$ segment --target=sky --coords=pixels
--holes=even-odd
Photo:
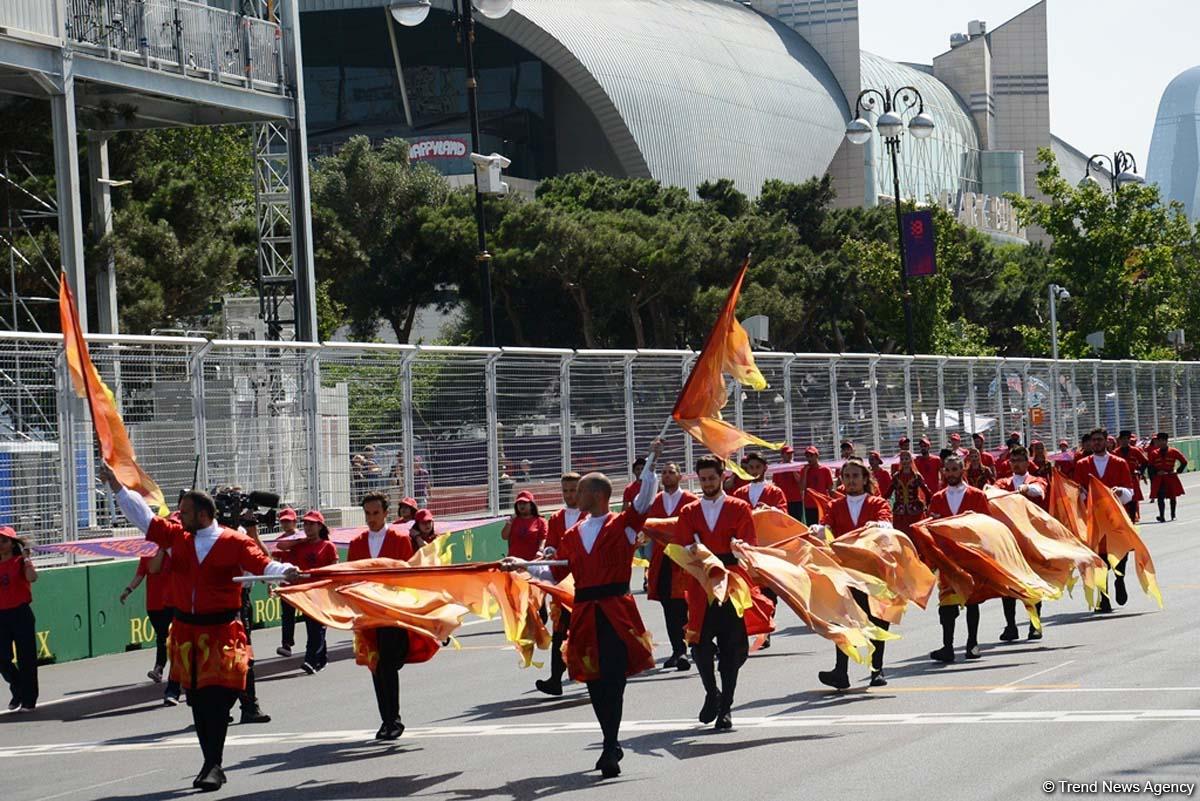
[[[1050,108],[1052,132],[1086,153],[1132,152],[1143,175],[1160,96],[1171,79],[1186,69],[1200,64],[1200,0],[1048,0]],[[991,31],[1034,4],[1035,0],[859,0],[861,49],[895,60],[930,64],[933,57],[949,49],[949,35],[954,32],[966,32],[968,20],[983,19]]]

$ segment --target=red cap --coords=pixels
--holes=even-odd
[[[277,517],[278,521],[297,521],[297,514],[295,510],[289,507],[284,507],[279,513]]]
[[[1058,440],[1058,448],[1065,448],[1070,446],[1069,440],[1064,439]]]
[[[413,521],[418,524],[426,522],[434,522],[434,517],[431,511],[427,509],[420,509],[416,514]]]
[[[325,525],[325,519],[322,513],[318,510],[313,509],[307,512],[303,517],[303,522],[313,522],[321,525]]]
[[[806,447],[804,453],[807,455],[819,455],[819,450],[814,446],[811,445]]]
[[[1030,444],[1031,448],[1035,446],[1041,446],[1045,444],[1040,440],[1034,439]]]
[[[908,436],[901,436],[898,441],[898,446],[902,446],[910,443],[910,440]]]
[[[2,537],[14,540],[19,540],[18,536],[15,530],[8,526],[0,526],[0,537]]]
[[[795,449],[789,444],[784,444],[780,450],[781,454],[793,454]]]
[[[536,503],[534,496],[529,490],[522,490],[516,495],[515,502],[518,503],[524,501],[532,504]]]
[[[927,436],[923,436],[919,439],[919,443],[926,446],[931,446],[931,442]]]
[[[413,509],[415,513],[419,508],[417,501],[413,498],[409,497],[405,497],[400,501],[399,505],[403,506],[407,506]]]
[[[1012,431],[1009,435],[1009,439],[1015,438],[1019,439],[1023,435],[1018,431]]]
[[[961,436],[957,433],[952,433],[950,436],[950,441],[955,442],[961,442]]]
[[[879,451],[871,450],[868,454],[868,458],[874,458],[882,461],[882,457]]]

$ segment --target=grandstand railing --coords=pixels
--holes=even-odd
[[[89,340],[96,365],[117,396],[140,461],[171,498],[183,488],[231,485],[274,491],[296,507],[318,506],[355,523],[355,502],[367,489],[416,498],[441,517],[479,517],[510,508],[516,489],[529,488],[544,506],[558,503],[558,475],[566,470],[606,472],[619,489],[629,480],[629,464],[661,428],[697,355],[688,351],[501,349],[344,343],[310,344],[167,337],[91,336]],[[950,434],[982,431],[993,448],[1011,431],[1045,442],[1049,451],[1098,425],[1145,435],[1162,429],[1177,437],[1200,436],[1200,363],[761,353],[755,357],[770,386],[761,392],[730,386],[726,416],[768,440],[815,446],[832,459],[841,439],[890,455],[900,435],[946,443]],[[105,534],[119,521],[94,479],[95,449],[85,405],[71,391],[57,334],[0,333],[0,521],[43,543]],[[690,464],[698,450],[675,428],[666,442],[666,459]]]

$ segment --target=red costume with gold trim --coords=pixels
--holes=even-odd
[[[408,561],[415,553],[409,534],[389,527],[386,531],[380,550],[376,557]],[[373,673],[379,661],[378,640],[374,629],[355,630],[353,644],[356,663],[368,667]],[[403,664],[421,663],[430,660],[438,651],[440,644],[432,639],[410,631],[408,652]],[[369,546],[369,530],[364,530],[351,541],[348,547],[347,562],[373,558]]]
[[[685,572],[672,563],[665,553],[665,546],[657,540],[651,539],[651,556],[648,570],[647,591],[647,600],[664,601],[659,592],[659,582],[661,570],[666,569],[672,570],[670,598],[677,599],[685,599],[689,578]],[[697,500],[697,496],[687,491],[681,491],[679,500],[670,514],[666,511],[663,492],[659,492],[646,514],[645,518],[666,518],[676,515],[687,505]]]

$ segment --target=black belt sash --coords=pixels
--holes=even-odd
[[[731,553],[717,553],[719,554],[714,554],[725,566],[732,566],[738,564],[737,558]]]
[[[581,588],[576,588],[574,597],[577,602],[590,601],[595,601],[610,597],[618,597],[630,594],[630,586],[628,582],[618,582]]]
[[[238,618],[240,610],[226,610],[217,612],[197,614],[180,611],[176,611],[175,620],[190,625],[221,625],[230,623]]]

